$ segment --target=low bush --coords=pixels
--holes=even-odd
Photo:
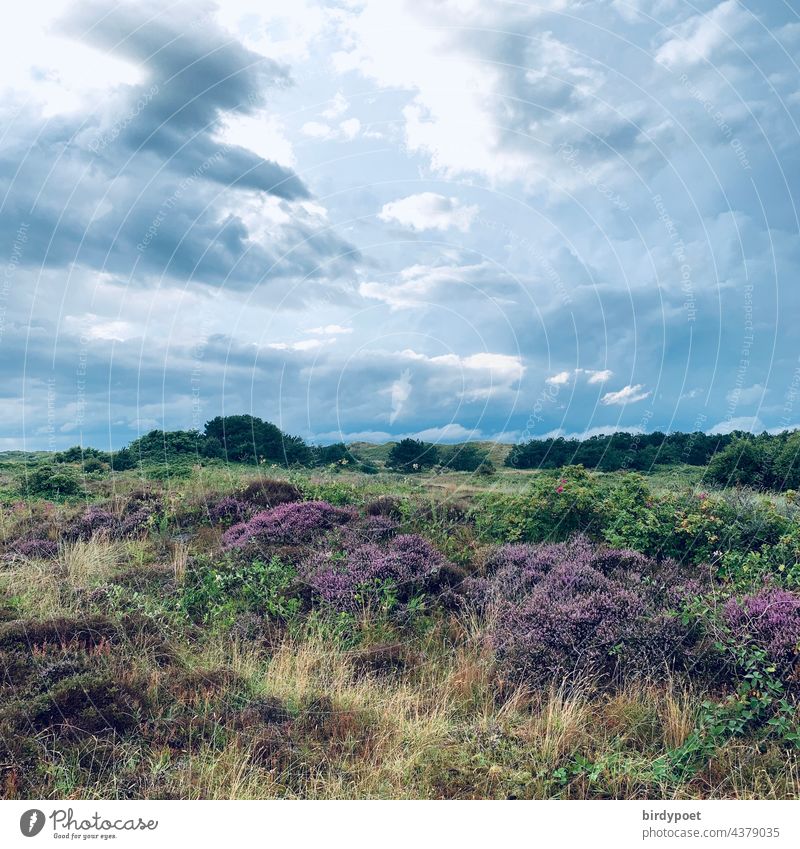
[[[435,445],[410,438],[406,438],[393,446],[388,457],[387,464],[392,469],[406,473],[412,473],[419,472],[437,465],[439,458],[439,451]]]
[[[199,620],[212,620],[226,617],[232,621],[239,611],[253,611],[272,618],[289,620],[299,611],[302,605],[300,589],[297,585],[297,571],[295,567],[282,561],[275,556],[268,560],[257,559],[250,561],[233,556],[226,556],[213,561],[205,558],[197,558],[191,565],[182,591],[181,606],[191,618]]]
[[[342,551],[331,551],[314,554],[305,564],[302,571],[303,577],[321,601],[339,610],[352,610],[373,604],[389,609],[425,591],[445,563],[443,556],[420,536],[407,534],[387,539],[382,543],[370,542]]]
[[[258,513],[247,522],[235,525],[226,532],[223,538],[224,545],[228,548],[240,548],[250,544],[293,545],[305,545],[336,526],[351,521],[355,515],[353,511],[335,507],[325,501],[310,501],[284,504],[272,509]]]
[[[71,540],[89,540],[96,534],[115,535],[119,530],[119,521],[113,513],[97,506],[91,506],[68,526],[64,535]]]
[[[70,466],[55,467],[50,465],[42,465],[32,470],[27,476],[25,484],[28,493],[33,496],[57,497],[76,495],[80,490],[80,479]]]
[[[653,585],[648,574],[654,567],[639,554],[593,547],[586,539],[579,539],[571,543],[536,546],[505,546],[487,561],[488,578],[467,590],[493,612],[492,642],[503,678],[535,687],[554,681],[576,681],[579,676],[607,682],[652,674],[653,669],[664,669],[683,663],[683,653],[690,647],[689,630],[664,604],[664,588]]]
[[[46,539],[27,539],[16,542],[12,549],[12,555],[16,555],[30,559],[37,559],[48,560],[56,558],[58,554],[58,544],[52,540]]]
[[[800,659],[800,595],[780,588],[769,588],[760,592],[738,599],[732,598],[724,606],[724,617],[735,638],[743,643],[750,643],[766,651],[769,658],[784,674],[791,671]]]
[[[601,523],[600,495],[596,478],[581,467],[567,467],[556,473],[544,472],[536,476],[526,492],[521,495],[489,494],[481,497],[474,514],[477,528],[487,538],[505,542],[536,542],[566,540],[576,533],[597,534]]]
[[[289,503],[303,500],[303,495],[298,487],[287,481],[276,479],[264,479],[255,481],[246,486],[238,497],[243,501],[255,507],[272,508]]]
[[[209,518],[212,524],[219,524],[227,527],[244,522],[250,516],[252,508],[247,502],[234,496],[226,496],[218,500],[214,501],[208,505],[208,512]]]

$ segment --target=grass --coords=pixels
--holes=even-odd
[[[211,621],[190,620],[179,604],[197,557],[219,558],[220,530],[209,525],[208,505],[264,476],[294,481],[307,497],[354,502],[359,509],[380,496],[398,499],[409,530],[425,533],[452,561],[477,574],[490,546],[461,515],[483,492],[524,493],[537,473],[502,469],[490,479],[454,472],[406,477],[385,472],[368,476],[346,471],[304,472],[211,464],[181,478],[155,482],[132,472],[88,481],[85,497],[50,506],[43,501],[9,498],[0,511],[0,531],[6,549],[33,527],[61,541],[54,561],[6,557],[0,565],[0,797],[9,798],[366,799],[647,798],[796,799],[800,794],[798,751],[771,736],[753,732],[725,738],[697,770],[677,781],[657,776],[652,764],[683,745],[698,725],[704,702],[721,698],[713,680],[657,670],[611,687],[588,678],[574,686],[557,680],[537,690],[506,678],[492,651],[487,616],[424,604],[419,611],[400,615],[375,608],[344,616],[312,608],[285,622],[236,606]],[[121,539],[101,535],[69,541],[63,531],[88,502],[101,503],[122,518],[132,496],[144,483],[161,505],[148,526]],[[695,470],[653,475],[653,489],[697,486]],[[0,469],[0,488],[12,488],[13,462]],[[604,487],[614,488],[619,475],[601,475]]]

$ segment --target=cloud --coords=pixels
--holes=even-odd
[[[644,391],[644,386],[640,383],[635,385],[627,385],[620,390],[606,393],[601,399],[601,403],[605,405],[622,405],[637,402],[649,397],[651,391]]]
[[[462,205],[457,197],[448,197],[432,192],[423,192],[384,204],[378,216],[381,221],[395,224],[415,232],[433,229],[443,230],[454,229],[467,233],[478,211],[477,205]]]
[[[479,430],[467,428],[457,423],[449,423],[448,425],[427,428],[409,435],[415,438],[425,441],[436,442],[460,442],[472,440],[479,438],[481,434]]]
[[[569,381],[573,373],[569,371],[563,371],[546,379],[546,383],[556,386],[566,385]]]
[[[233,40],[214,21],[211,4],[175,3],[167,9],[152,0],[134,5],[92,0],[76,3],[52,30],[138,68],[136,81],[111,87],[104,97],[52,121],[32,104],[16,110],[13,132],[7,135],[0,164],[0,187],[6,199],[0,214],[0,233],[14,233],[23,220],[28,228],[27,244],[19,262],[30,267],[91,267],[129,280],[131,287],[176,281],[251,288],[267,279],[340,277],[359,259],[353,246],[333,233],[328,223],[310,210],[308,188],[292,169],[233,141],[254,130],[247,122],[265,116],[267,92],[291,86],[288,69]],[[266,124],[266,137],[279,131],[279,123]],[[294,302],[308,296],[309,290],[296,289]],[[278,143],[278,158],[286,159],[288,151]]]
[[[524,372],[524,366],[519,356],[485,352],[464,356],[449,354],[431,356],[419,353],[411,349],[406,349],[400,352],[400,356],[415,361],[427,363],[435,366],[452,367],[477,372],[485,372],[495,376],[502,382],[513,382],[520,379]]]
[[[618,433],[625,433],[633,435],[643,433],[643,428],[636,426],[630,427],[611,425],[605,426],[596,426],[577,432],[568,432],[562,428],[555,429],[539,436],[533,437],[536,439],[545,440],[553,438],[561,438],[571,440],[586,440],[598,436],[606,436]]]
[[[748,387],[737,387],[727,393],[726,400],[733,405],[741,404],[749,405],[764,401],[766,396],[767,390],[761,383],[756,383]]]
[[[735,37],[753,17],[735,0],[725,0],[712,9],[709,13],[696,15],[681,24],[677,28],[678,35],[667,40],[656,52],[656,59],[670,65],[679,65],[684,66],[711,60],[715,53],[725,46],[734,44]]]
[[[761,419],[755,416],[742,416],[738,417],[734,417],[718,423],[706,432],[711,435],[723,435],[728,434],[734,431],[743,431],[753,433],[760,433],[764,431],[765,427]]]
[[[340,117],[348,111],[350,107],[350,103],[341,91],[337,91],[330,103],[330,106],[322,112],[323,117],[330,120]]]
[[[397,380],[393,382],[390,388],[391,404],[391,412],[388,423],[393,424],[401,413],[406,403],[410,396],[412,387],[411,374],[410,369],[405,369]]]
[[[338,335],[351,334],[354,329],[335,324],[330,324],[324,326],[309,328],[306,332],[311,334],[320,335]]]
[[[454,302],[463,305],[465,301],[476,300],[483,303],[484,312],[487,300],[494,302],[511,302],[525,292],[523,285],[505,270],[490,262],[466,263],[450,263],[443,261],[438,264],[416,264],[404,268],[387,282],[379,280],[365,280],[359,286],[359,294],[366,298],[384,302],[394,309],[415,308],[426,304]]]
[[[361,127],[360,119],[352,117],[342,121],[336,126],[318,121],[310,121],[303,124],[300,130],[304,135],[314,139],[327,141],[338,140],[352,140],[359,134]]]
[[[613,375],[613,372],[609,369],[605,369],[603,370],[589,370],[586,372],[588,375],[588,384],[594,384],[603,383],[610,379]]]
[[[0,38],[4,89],[0,104],[0,232],[7,246],[0,286],[0,439],[48,445],[48,388],[55,380],[56,433],[127,441],[131,423],[191,426],[206,413],[250,410],[301,433],[423,431],[444,422],[525,439],[532,410],[540,431],[590,432],[592,427],[629,427],[642,419],[630,402],[644,393],[653,428],[692,429],[770,399],[759,414],[770,428],[795,385],[792,317],[800,311],[800,291],[790,285],[800,269],[794,184],[788,175],[800,173],[800,99],[793,59],[800,30],[786,3],[763,9],[713,0],[695,7],[669,0],[593,3],[486,4],[473,0],[328,0],[266,5],[255,0],[120,3],[55,1],[21,6]],[[753,284],[752,324],[759,337],[742,375],[742,310]],[[568,369],[576,389],[540,402],[543,382]],[[407,369],[411,387],[391,428],[391,387]],[[606,392],[634,363],[638,384]],[[192,380],[200,374],[202,405],[196,413]],[[86,386],[78,391],[75,370],[86,362]]]
[[[563,371],[545,379],[548,385],[559,386],[566,385],[573,376],[578,377],[582,375],[587,375],[587,383],[592,384],[597,384],[604,383],[613,376],[613,372],[609,369],[601,370],[589,370],[581,368]]]
[[[317,349],[321,347],[323,343],[320,339],[308,339],[290,343],[269,343],[268,347],[277,350],[307,351]]]

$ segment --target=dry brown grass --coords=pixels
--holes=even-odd
[[[747,797],[780,798],[799,789],[796,765],[783,781],[756,773],[742,761],[752,747],[719,755],[723,758],[739,757],[737,765],[726,759],[724,767],[681,788],[659,786],[647,777],[649,764],[668,749],[681,744],[692,728],[700,696],[673,680],[632,684],[610,695],[555,686],[542,694],[498,690],[489,655],[481,641],[468,635],[454,651],[424,652],[425,662],[402,673],[385,676],[355,675],[350,652],[336,648],[322,635],[312,635],[301,640],[288,637],[267,657],[252,645],[221,640],[208,645],[195,662],[213,666],[222,663],[252,686],[254,692],[291,706],[311,703],[322,694],[338,709],[339,741],[298,775],[261,769],[246,741],[196,755],[192,767],[193,794],[221,798],[281,797],[313,798],[362,798],[501,797],[521,795],[538,798],[564,795],[573,798]],[[564,788],[555,780],[556,772],[577,756],[605,764],[597,781],[578,775]]]

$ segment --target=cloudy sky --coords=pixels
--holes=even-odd
[[[800,15],[788,0],[493,0],[245,0],[40,2],[16,5],[0,34],[0,449],[122,445],[146,430],[198,427],[217,414],[251,412],[315,442],[411,435],[445,441],[640,430],[782,429],[800,424],[800,241],[797,204],[800,173]]]

